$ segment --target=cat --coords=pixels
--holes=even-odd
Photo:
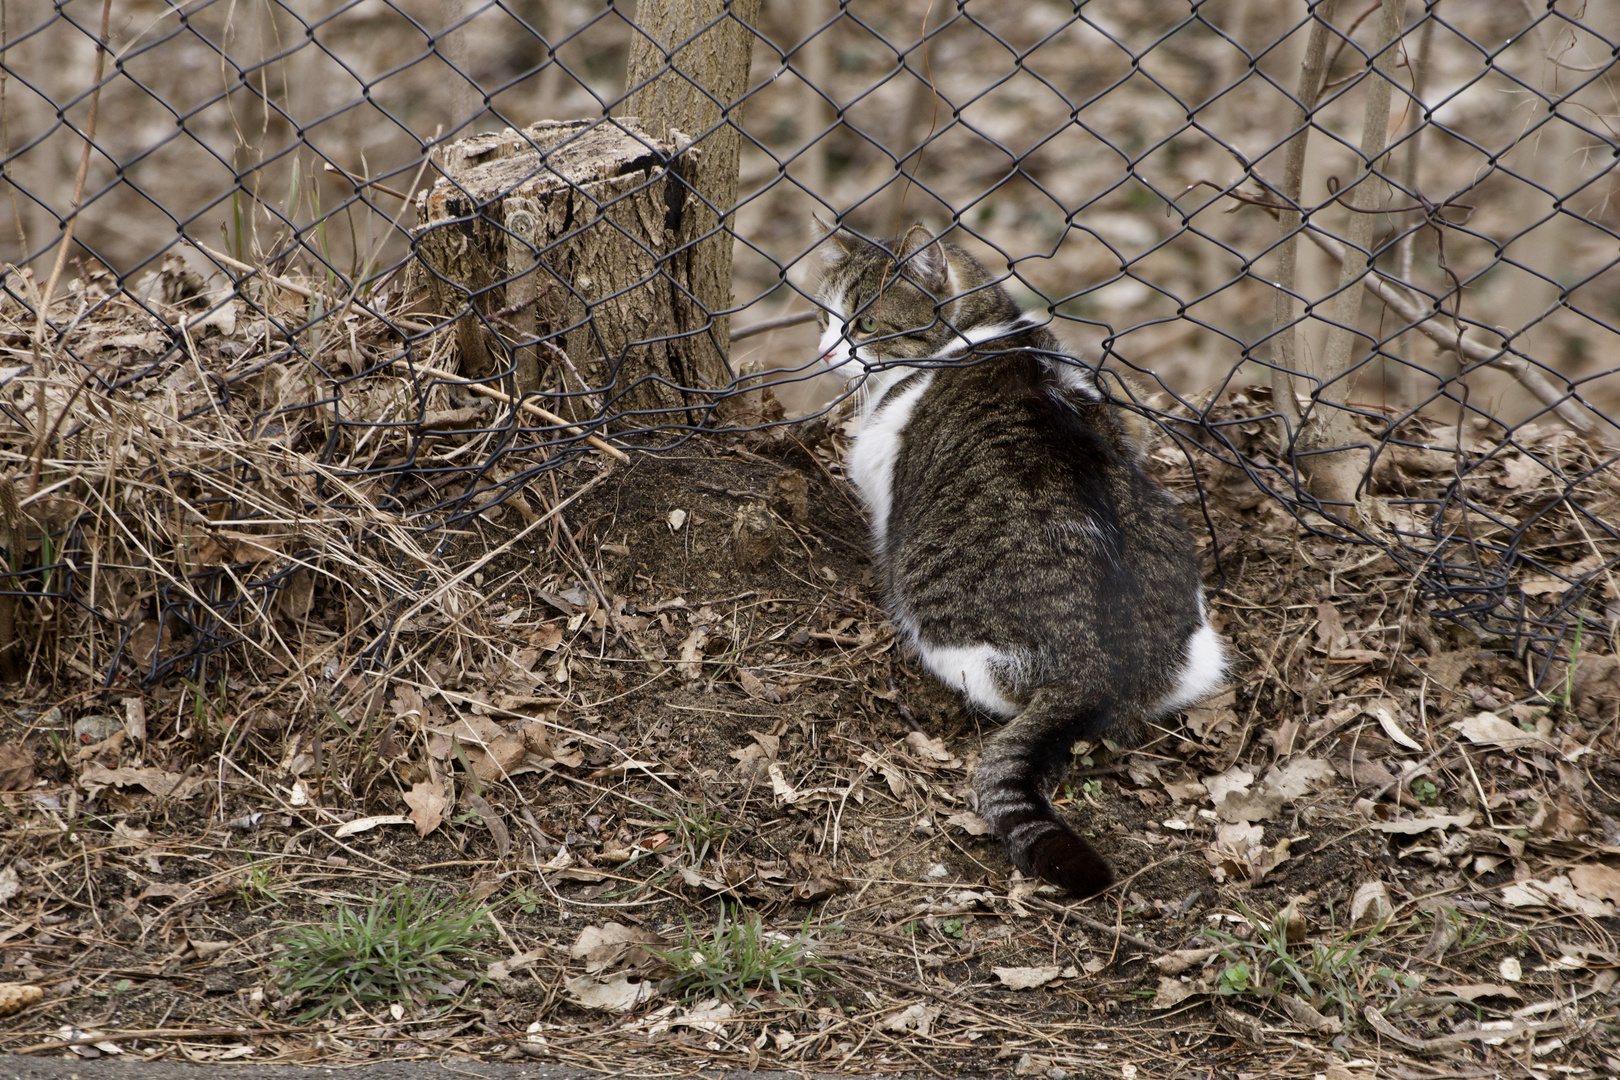
[[[860,420],[846,468],[868,509],[875,561],[888,613],[928,670],[980,709],[1009,721],[985,742],[973,779],[979,810],[1019,870],[1087,897],[1113,884],[1111,867],[1055,810],[1047,794],[1067,769],[1076,740],[1132,742],[1151,724],[1194,704],[1222,683],[1226,662],[1222,644],[1209,622],[1195,550],[1179,510],[1143,467],[1143,453],[1128,434],[1125,413],[1101,394],[1090,371],[1066,353],[1042,315],[1024,312],[978,260],[916,225],[896,244],[876,244],[838,227],[821,240],[819,363],[859,385]]]

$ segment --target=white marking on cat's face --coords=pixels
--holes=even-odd
[[[831,294],[822,300],[822,306],[829,312],[827,326],[822,332],[818,345],[818,361],[827,371],[834,371],[857,360],[866,360],[846,335],[846,330],[852,313],[848,310],[845,293],[840,291]],[[859,369],[844,373],[847,382],[861,373]]]

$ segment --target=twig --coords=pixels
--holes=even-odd
[[[779,329],[798,325],[815,320],[818,314],[816,309],[759,321],[733,330],[729,340],[734,343],[741,340]]]
[[[405,365],[410,369],[433,377],[443,379],[453,385],[467,389],[476,394],[499,401],[508,405],[515,405],[522,410],[548,422],[561,427],[571,434],[582,437],[593,447],[623,463],[630,463],[630,457],[622,450],[570,423],[562,417],[529,402],[514,398],[504,392],[478,382],[464,380],[455,374],[412,361],[409,357],[401,356],[390,361],[396,365]]]
[[[247,1038],[314,1032],[322,1029],[312,1026],[257,1028],[218,1026],[186,1029],[172,1028],[135,1029],[86,1035],[49,1041],[6,1051],[11,1054],[26,1055],[49,1050],[58,1050],[69,1047],[133,1039],[181,1040],[191,1038],[233,1036]]]
[[[1072,908],[1063,906],[1034,896],[1021,898],[1019,902],[1042,909],[1061,916],[1063,921],[1073,921],[1103,933],[1116,937],[1122,942],[1156,954],[1161,954],[1166,951],[1143,938],[1124,931],[1122,927],[1117,927],[1080,914]]]
[[[409,201],[410,195],[384,184],[379,181],[369,180],[354,175],[328,161],[324,167],[326,172],[343,177],[357,192],[363,187],[370,187],[401,200]]]
[[[1451,332],[1433,321],[1441,312],[1423,313],[1376,271],[1368,269],[1362,279],[1362,284],[1411,327],[1418,330],[1442,347],[1455,352],[1465,361],[1497,367],[1511,374],[1529,391],[1561,419],[1582,434],[1591,434],[1595,429],[1594,424],[1570,402],[1568,394],[1561,394],[1539,370],[1522,358]],[[1346,249],[1339,241],[1311,225],[1303,230],[1305,235],[1332,258],[1342,263],[1346,257]]]
[[[311,289],[275,275],[271,274],[267,271],[212,249],[194,239],[187,237],[184,241],[225,266],[250,276],[257,275],[274,284],[306,299],[313,299],[315,295]]]

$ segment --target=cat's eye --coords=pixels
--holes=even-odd
[[[875,317],[871,316],[863,316],[858,321],[858,327],[861,332],[867,334],[874,333],[877,329],[877,321]]]

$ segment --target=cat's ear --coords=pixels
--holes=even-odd
[[[843,235],[841,227],[829,224],[813,213],[812,218],[815,226],[822,236],[816,250],[821,259],[829,266],[842,262],[850,253],[851,248],[847,237]]]
[[[916,284],[927,292],[938,295],[944,288],[948,277],[946,255],[942,244],[919,222],[907,232],[901,243],[900,258],[902,272]]]

